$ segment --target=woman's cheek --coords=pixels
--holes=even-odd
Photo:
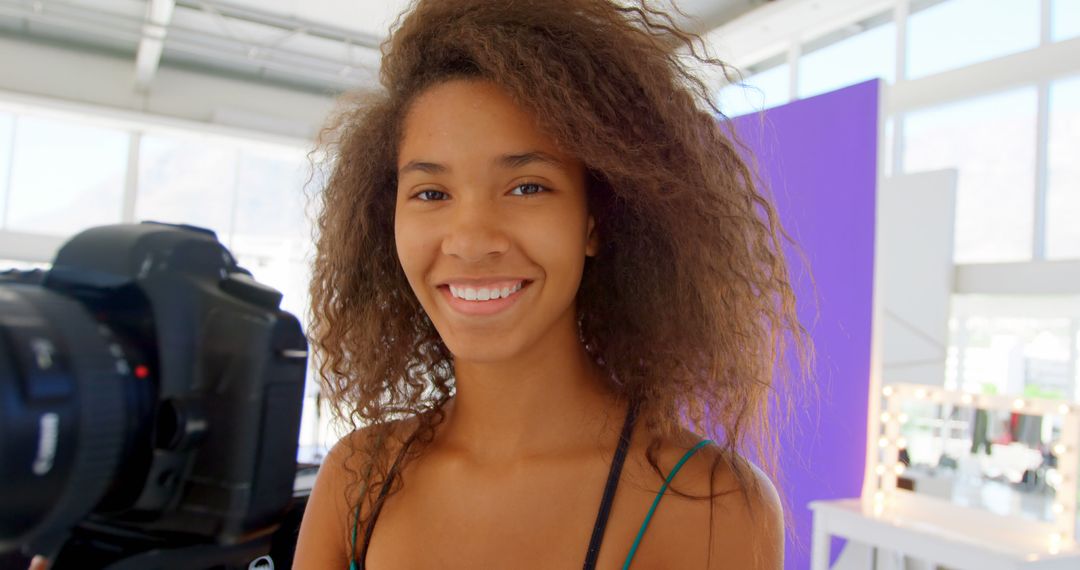
[[[423,231],[423,225],[416,220],[414,216],[404,214],[398,216],[395,221],[395,244],[399,262],[410,284],[419,296],[424,283],[424,269],[426,265],[425,259],[431,255],[424,250],[431,248],[425,244],[431,239],[430,234]]]

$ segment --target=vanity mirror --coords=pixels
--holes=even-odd
[[[1080,407],[1066,402],[958,392],[929,386],[893,383],[882,390],[883,403],[876,433],[876,458],[871,469],[874,511],[882,512],[904,492],[1031,522],[1050,530],[1051,542],[1076,539],[1078,448],[1080,444]]]

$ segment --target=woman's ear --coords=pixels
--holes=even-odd
[[[599,238],[594,217],[590,215],[587,221],[587,233],[586,256],[591,257],[595,257],[599,250]]]

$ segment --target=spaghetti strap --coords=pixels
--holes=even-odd
[[[618,444],[610,467],[608,476],[586,555],[583,570],[594,570],[604,536],[614,498],[618,486],[629,445],[638,412],[638,408],[632,400],[626,415]]]
[[[650,521],[655,511],[670,483],[686,461],[696,452],[702,447],[713,441],[709,439],[704,439],[697,444],[683,455],[666,478],[666,479],[656,496],[637,534],[622,568],[626,570],[630,567],[633,558],[638,548]]]

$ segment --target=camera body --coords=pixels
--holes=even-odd
[[[86,549],[113,543],[113,559],[141,551],[246,544],[273,533],[292,496],[308,345],[296,317],[279,309],[281,293],[255,281],[208,229],[149,222],[92,228],[75,236],[61,248],[53,266],[38,283],[0,283],[0,479],[5,483],[0,490],[0,552],[20,545],[26,551],[56,556],[56,567],[77,556],[60,550],[79,537],[79,555],[84,566]]]

